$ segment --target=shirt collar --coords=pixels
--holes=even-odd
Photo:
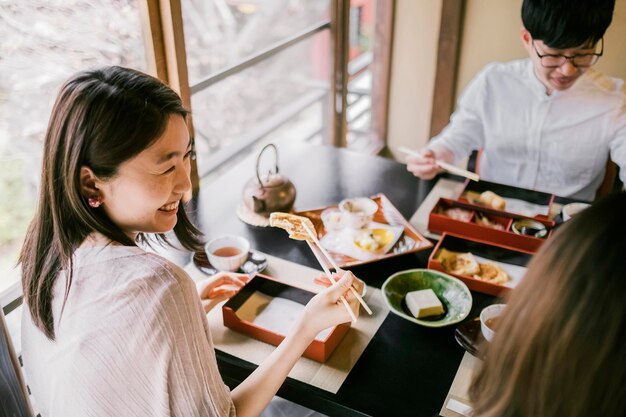
[[[526,61],[526,72],[530,83],[530,87],[533,93],[541,100],[545,100],[550,98],[552,96],[546,94],[546,87],[539,79],[536,75],[534,71],[534,67],[531,59],[529,57]]]

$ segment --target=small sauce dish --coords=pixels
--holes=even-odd
[[[517,234],[537,237],[538,238],[546,238],[548,231],[545,225],[537,221],[529,219],[520,219],[522,220],[517,220],[512,223],[511,228],[512,231]]]

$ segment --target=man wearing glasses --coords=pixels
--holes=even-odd
[[[409,157],[407,169],[420,178],[430,179],[440,172],[434,160],[459,163],[475,150],[481,150],[478,164],[482,179],[591,201],[603,179],[609,157],[619,166],[621,182],[626,182],[626,104],[623,80],[611,78],[591,68],[602,55],[604,48],[603,36],[612,19],[614,0],[583,1],[559,0],[524,0],[522,6],[522,22],[521,39],[529,55],[528,59],[504,63],[492,63],[480,72],[465,89],[447,127],[422,150],[421,157]]]

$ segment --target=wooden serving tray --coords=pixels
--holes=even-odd
[[[375,195],[370,198],[378,204],[378,209],[372,221],[393,226],[399,226],[403,227],[403,233],[395,244],[385,253],[380,255],[373,259],[365,261],[353,258],[349,256],[329,251],[335,262],[341,267],[347,267],[365,264],[405,254],[419,251],[431,248],[433,245],[429,240],[416,231],[413,227],[401,214],[398,210],[384,194],[380,193]],[[310,218],[316,229],[318,237],[320,240],[326,233],[321,217],[321,213],[328,208],[336,208],[337,204],[324,207],[305,211],[301,211],[294,214]]]

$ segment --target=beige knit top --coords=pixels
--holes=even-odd
[[[73,281],[63,313],[61,308],[66,282],[64,273],[54,283],[52,305],[57,339],[52,343],[33,324],[27,308],[23,308],[22,333],[22,350],[27,382],[33,394],[36,409],[43,417],[92,416],[235,416],[235,410],[228,390],[219,374],[208,325],[193,282],[185,272],[160,256],[146,252],[136,247],[108,246],[93,248],[80,248],[75,255]]]

